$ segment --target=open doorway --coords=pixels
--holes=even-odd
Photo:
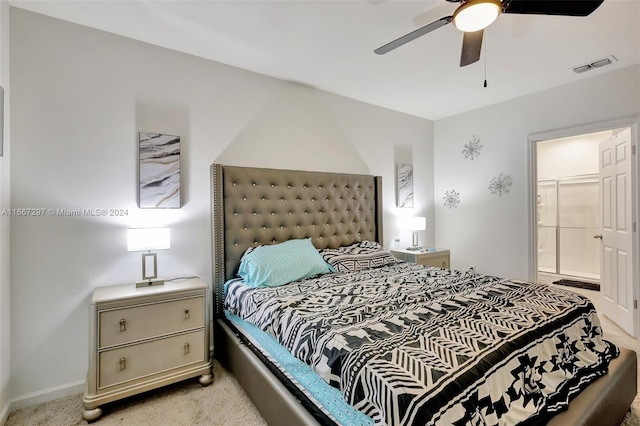
[[[551,285],[561,285],[560,280],[570,281],[565,288],[584,294],[593,300],[599,314],[603,314],[625,333],[635,337],[640,329],[636,300],[640,291],[638,280],[640,255],[637,250],[640,242],[636,228],[639,216],[637,200],[640,181],[637,172],[640,162],[636,154],[638,119],[627,119],[585,126],[575,129],[565,129],[531,136],[530,202],[531,274],[533,280]],[[575,284],[601,285],[596,289]]]
[[[536,214],[538,263],[536,280],[551,283],[556,282],[599,291],[600,271],[600,243],[592,237],[599,234],[599,208],[598,153],[599,143],[610,138],[614,131],[604,131],[593,133],[537,142],[536,156],[537,172]]]

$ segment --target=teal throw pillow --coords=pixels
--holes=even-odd
[[[254,287],[271,286],[277,286],[317,275],[331,272],[330,266],[324,260],[312,243],[310,239],[295,239],[278,244],[261,246],[254,248],[243,256],[238,273],[247,285]]]

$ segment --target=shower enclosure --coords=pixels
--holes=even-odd
[[[538,179],[537,206],[538,259],[538,271],[562,276],[589,281],[600,281],[600,243],[593,235],[599,234],[599,186],[598,175],[581,175],[551,179]]]

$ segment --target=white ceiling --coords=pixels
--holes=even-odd
[[[434,120],[632,65],[640,62],[640,0],[607,0],[587,18],[503,14],[485,32],[485,48],[480,61],[464,68],[458,67],[463,34],[450,24],[382,56],[373,53],[374,49],[421,26],[452,13],[458,4],[439,0],[365,0],[213,1],[107,0],[103,1],[9,0],[11,5],[282,79],[292,81],[390,109]],[[611,55],[618,59],[611,65],[577,75],[571,68]],[[484,89],[485,52],[488,87]]]

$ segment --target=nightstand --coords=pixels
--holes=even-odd
[[[391,250],[391,252],[397,259],[415,263],[447,269],[450,269],[450,251],[447,249],[424,249],[419,251],[407,250]]]
[[[200,375],[200,383],[205,387],[213,381],[211,356],[209,356],[208,285],[198,278],[167,281],[164,285],[136,288],[135,283],[95,288],[90,306],[89,355],[89,367],[86,390],[83,399],[84,411],[82,417],[88,421],[96,420],[102,413],[100,405]]]

